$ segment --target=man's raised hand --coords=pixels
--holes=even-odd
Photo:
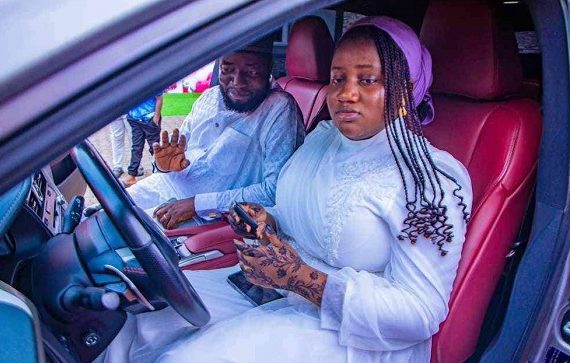
[[[155,142],[152,146],[153,147],[155,163],[159,170],[166,172],[171,171],[181,171],[190,165],[190,162],[185,158],[186,138],[184,135],[179,135],[179,131],[177,128],[172,131],[172,136],[169,141],[168,131],[164,130],[161,133],[161,140],[160,144]]]

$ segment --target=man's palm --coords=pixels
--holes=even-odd
[[[174,128],[170,142],[169,143],[168,131],[162,131],[161,136],[161,143],[153,143],[154,158],[158,169],[162,171],[179,171],[184,169],[190,165],[189,161],[185,158],[186,140],[184,135],[179,135],[179,130]]]

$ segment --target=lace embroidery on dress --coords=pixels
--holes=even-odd
[[[360,200],[371,199],[376,200],[389,199],[394,192],[400,179],[397,169],[394,165],[392,155],[388,154],[381,159],[343,163],[335,171],[335,181],[328,198],[325,214],[326,221],[323,247],[327,254],[327,263],[334,265],[334,261],[338,260],[338,252],[340,241],[340,236],[346,221]]]

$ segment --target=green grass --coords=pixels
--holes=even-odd
[[[163,99],[162,116],[186,116],[190,111],[193,104],[200,94],[198,93],[173,93],[171,94],[164,94]]]

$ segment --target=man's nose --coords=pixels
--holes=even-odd
[[[353,82],[345,82],[341,87],[338,94],[337,99],[342,102],[354,102],[358,100],[359,94],[357,85]]]
[[[233,82],[234,86],[243,86],[247,84],[247,80],[244,74],[244,73],[238,71],[234,73]]]

